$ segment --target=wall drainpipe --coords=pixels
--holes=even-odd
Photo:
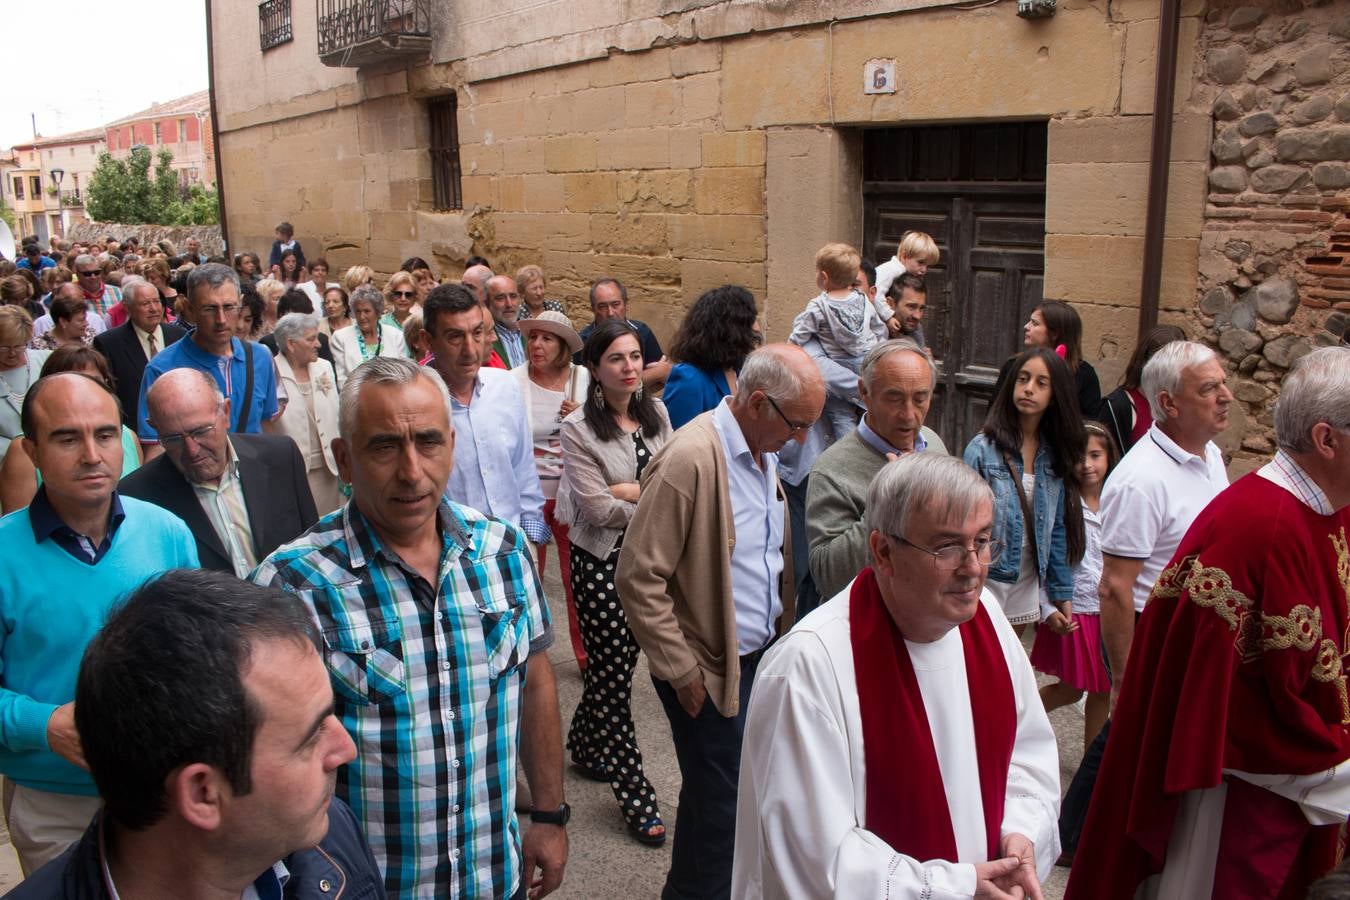
[[[1149,166],[1146,220],[1145,224],[1138,334],[1141,341],[1146,333],[1157,324],[1159,310],[1175,92],[1180,12],[1180,0],[1162,0],[1160,8],[1153,122]]]
[[[221,150],[221,136],[218,124],[218,108],[215,77],[212,11],[212,0],[205,0],[209,100],[216,181],[216,188],[219,210],[219,221],[222,239],[228,257],[232,259],[234,252],[230,246],[226,209]]]

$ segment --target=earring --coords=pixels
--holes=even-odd
[[[597,383],[594,388],[592,394],[594,400],[597,405],[602,406],[604,405],[604,397],[601,385]]]
[[[640,401],[643,399],[645,386],[643,382],[640,379],[636,391],[636,398]]]

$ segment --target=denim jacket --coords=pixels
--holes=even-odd
[[[1067,536],[1064,519],[1064,489],[1062,480],[1052,472],[1053,451],[1042,441],[1034,459],[1035,487],[1030,500],[1036,529],[1037,564],[1043,587],[1052,602],[1071,601],[1073,594],[1073,574],[1068,562]],[[971,440],[962,458],[989,483],[994,493],[994,519],[993,538],[1002,542],[1004,549],[1000,559],[989,568],[989,577],[999,582],[1016,583],[1020,574],[1020,561],[1023,538],[1023,518],[1018,489],[1023,473],[1023,466],[1020,453],[1010,459],[1019,484],[1014,484],[1001,453],[982,432]]]

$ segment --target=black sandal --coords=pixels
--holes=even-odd
[[[641,822],[626,821],[626,825],[629,832],[636,841],[647,846],[658,847],[664,845],[666,838],[666,832],[664,824],[659,816],[654,816]],[[658,833],[653,832],[658,828],[662,830]]]

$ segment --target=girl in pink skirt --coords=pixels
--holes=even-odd
[[[1040,695],[1047,712],[1077,701],[1086,691],[1085,728],[1085,750],[1105,724],[1109,710],[1110,682],[1105,668],[1101,641],[1100,610],[1097,590],[1102,572],[1100,540],[1101,525],[1098,513],[1101,489],[1107,475],[1118,459],[1118,451],[1109,433],[1098,423],[1086,422],[1087,450],[1078,470],[1081,492],[1085,538],[1085,552],[1074,573],[1073,601],[1056,604],[1042,602],[1042,620],[1038,627],[1030,659],[1034,669],[1061,679],[1040,689]]]

